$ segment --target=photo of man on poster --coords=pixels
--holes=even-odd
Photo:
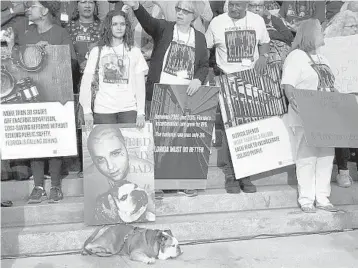
[[[85,169],[85,174],[88,184],[92,185],[90,196],[93,201],[92,207],[96,224],[120,223],[155,221],[155,212],[153,199],[154,187],[154,170],[153,163],[149,160],[145,158],[141,158],[141,154],[137,152],[133,154],[132,150],[127,147],[130,140],[124,137],[118,126],[114,125],[101,124],[94,127],[87,140],[87,147],[92,163],[90,169]],[[143,173],[153,174],[152,182],[147,181],[141,182]],[[99,172],[104,177],[98,177]],[[144,157],[148,157],[147,153]],[[92,174],[89,170],[92,170]]]

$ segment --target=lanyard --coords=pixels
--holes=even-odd
[[[246,12],[245,19],[245,29],[243,30],[247,30],[247,14]],[[231,17],[232,22],[235,28],[236,27],[237,27],[236,23]]]
[[[189,36],[186,43],[184,44],[187,46],[190,40],[192,30],[190,26],[189,32]],[[176,25],[177,37],[178,41],[182,41],[180,39],[178,28]]]

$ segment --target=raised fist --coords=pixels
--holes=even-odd
[[[123,4],[128,6],[132,8],[133,10],[137,10],[139,6],[139,1],[123,1]]]

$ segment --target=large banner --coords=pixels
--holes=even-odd
[[[252,69],[216,77],[217,85],[221,85],[220,94],[220,106],[229,146],[232,161],[236,178],[241,178],[293,164],[293,158],[290,135],[290,131],[285,122],[287,117],[279,117],[287,112],[287,106],[283,92],[280,86],[280,69],[278,64],[273,64],[268,66],[266,73],[260,77],[253,68]]]
[[[324,55],[327,59],[331,67],[336,80],[336,87],[339,92],[344,93],[358,93],[358,73],[357,69],[358,63],[358,54],[354,52],[358,49],[358,35],[354,35],[350,36],[327,38],[325,40],[325,45],[320,48],[320,53]]]
[[[74,103],[70,52],[68,46],[48,46],[44,49],[34,45],[14,48],[12,55],[2,55],[1,78],[1,121],[3,122],[1,147],[3,159],[11,159],[34,158],[66,156],[77,155],[74,108]]]
[[[358,97],[350,94],[345,94],[319,91],[301,90],[296,90],[294,94],[299,110],[300,115],[303,122],[305,137],[308,144],[317,147],[358,148]]]
[[[97,125],[89,132],[85,130],[83,132],[84,184],[84,198],[85,224],[92,225],[123,223],[144,222],[155,221],[154,186],[154,164],[153,151],[154,147],[152,123],[146,123],[145,127],[141,129],[131,126],[112,124],[105,124]]]
[[[208,170],[209,158],[216,113],[218,102],[219,87],[201,86],[197,92],[190,97],[187,93],[188,85],[177,85],[157,84],[155,85],[151,108],[151,116],[154,126],[154,133],[155,149],[154,153],[155,163],[155,177],[157,189],[205,189]]]

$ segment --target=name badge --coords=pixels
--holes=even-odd
[[[64,22],[68,22],[69,20],[69,16],[65,13],[61,13],[60,20]]]
[[[252,61],[249,59],[242,59],[242,65],[246,67],[250,67],[252,65]]]

